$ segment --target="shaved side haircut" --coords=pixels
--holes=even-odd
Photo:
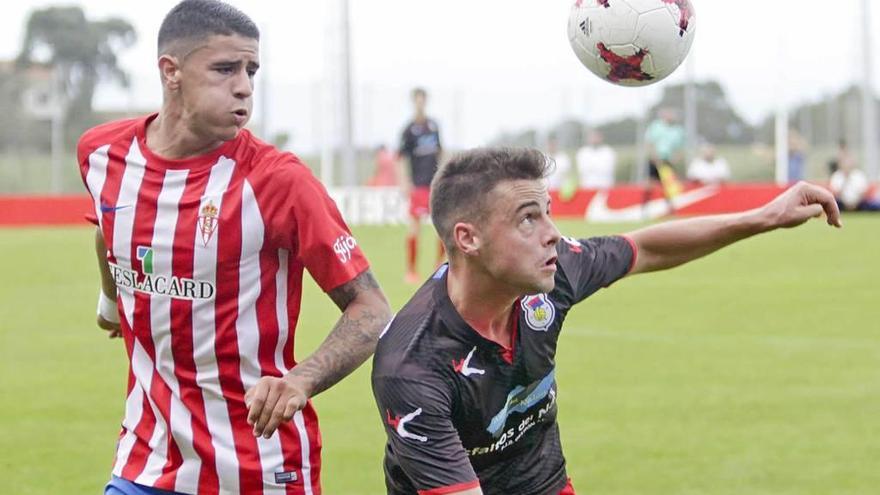
[[[455,155],[447,163],[440,167],[431,184],[431,215],[433,223],[448,252],[452,253],[455,249],[453,228],[457,222],[480,223],[486,219],[491,209],[487,201],[490,193],[499,183],[514,180],[537,180],[547,178],[554,166],[552,160],[539,150],[526,148],[480,148]]]
[[[259,30],[254,22],[245,14],[229,4],[216,0],[184,0],[175,6],[166,16],[160,28],[158,38],[158,55],[168,54],[181,55],[188,51],[182,47],[189,47],[194,43],[215,35],[228,36],[237,35],[258,40],[260,36]]]

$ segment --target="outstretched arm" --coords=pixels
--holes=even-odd
[[[645,228],[628,234],[638,249],[638,257],[630,273],[643,273],[671,268],[702,257],[730,244],[757,234],[781,228],[791,228],[801,225],[811,218],[825,214],[829,225],[842,227],[839,210],[833,196],[825,189],[801,181],[761,208],[741,213],[697,218],[669,222]]]
[[[329,292],[330,296],[343,313],[331,332],[317,350],[282,377],[263,377],[244,395],[249,412],[248,421],[254,428],[254,435],[269,438],[281,422],[291,420],[295,412],[305,407],[307,400],[335,384],[359,367],[375,350],[379,334],[391,317],[389,305],[371,272],[367,270],[351,281]]]

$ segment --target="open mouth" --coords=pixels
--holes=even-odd
[[[241,109],[233,111],[233,115],[234,114],[240,117],[247,117],[248,113],[247,110]]]
[[[545,262],[545,266],[549,267],[550,266],[555,266],[558,258],[557,256],[554,256],[549,259],[549,260]]]

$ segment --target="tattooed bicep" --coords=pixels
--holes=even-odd
[[[356,298],[358,294],[365,291],[379,288],[378,283],[369,269],[367,269],[352,280],[328,292],[328,295],[339,308],[344,311],[349,304]]]

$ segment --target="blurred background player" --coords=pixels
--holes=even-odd
[[[788,183],[794,183],[801,180],[805,177],[808,143],[805,138],[795,129],[790,129],[788,135]]]
[[[547,136],[546,148],[548,156],[553,160],[555,166],[548,178],[548,187],[550,191],[560,192],[563,197],[568,195],[561,192],[568,190],[572,184],[577,184],[570,175],[573,173],[571,159],[564,150],[560,150],[558,137],[553,132]]]
[[[374,175],[368,180],[367,185],[372,187],[395,186],[399,185],[397,165],[398,157],[383,144],[377,147],[374,157],[375,169]]]
[[[129,387],[107,495],[208,494],[320,493],[321,445],[317,417],[310,398],[338,382],[372,354],[379,333],[391,314],[364,256],[325,189],[299,159],[255,138],[245,127],[253,111],[254,78],[259,66],[259,31],[249,16],[217,0],[184,0],[167,13],[158,33],[158,65],[163,91],[161,111],[148,116],[111,122],[88,130],[78,144],[79,171],[92,198],[97,228],[95,246],[102,279],[98,325],[123,338],[129,361]],[[344,313],[316,352],[297,363],[293,348],[305,269]]]
[[[436,121],[426,115],[427,93],[425,89],[418,87],[413,89],[411,95],[414,108],[413,120],[407,124],[401,136],[399,151],[399,175],[402,193],[409,196],[409,227],[406,239],[406,269],[405,282],[410,283],[417,283],[421,281],[417,268],[418,250],[422,219],[430,213],[430,185],[441,158],[442,150],[439,127]],[[443,262],[444,252],[442,243],[437,241],[437,263]],[[408,168],[402,161],[408,161]]]
[[[646,143],[649,160],[648,167],[649,177],[648,184],[645,190],[643,204],[647,205],[656,187],[660,188],[667,202],[670,214],[674,211],[673,198],[678,192],[679,187],[675,174],[676,167],[680,167],[684,157],[684,149],[686,141],[686,131],[678,122],[678,114],[673,108],[663,108],[658,111],[658,116],[649,126],[646,132]]]
[[[837,169],[830,177],[830,188],[840,208],[846,211],[880,211],[880,199],[870,196],[870,183],[866,174],[858,167],[854,157],[848,153],[838,154]]]
[[[730,169],[726,159],[717,155],[717,151],[714,145],[707,143],[701,148],[700,155],[693,160],[689,166],[687,172],[687,178],[691,181],[705,185],[709,185],[720,184],[729,181],[731,177]]]
[[[616,153],[610,146],[604,143],[604,136],[599,130],[589,130],[586,134],[585,145],[576,152],[576,160],[581,188],[590,189],[609,189],[614,186],[616,162],[617,158]]]

